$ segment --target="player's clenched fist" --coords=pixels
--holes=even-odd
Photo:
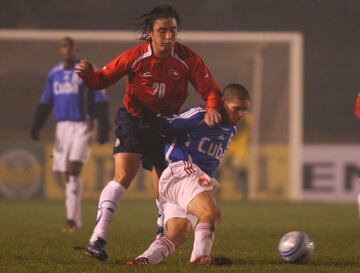
[[[81,77],[87,75],[93,71],[93,67],[91,63],[86,59],[81,59],[79,63],[76,65],[75,69],[77,74]]]

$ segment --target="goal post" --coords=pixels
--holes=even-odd
[[[245,190],[250,199],[288,199],[297,200],[301,199],[302,175],[303,115],[303,35],[297,32],[283,32],[181,31],[178,39],[188,46],[202,57],[218,83],[222,87],[231,82],[239,82],[249,89],[252,100],[250,113],[251,117],[251,127],[250,140],[246,149],[248,161],[244,164],[247,171],[246,190],[241,186],[243,182],[234,177],[235,171],[223,164],[223,186],[219,196],[231,199],[243,197]],[[0,34],[0,56],[6,65],[0,68],[1,88],[6,97],[16,96],[38,101],[47,72],[57,62],[56,53],[58,41],[65,36],[70,36],[75,39],[80,49],[79,55],[94,61],[97,66],[101,66],[124,50],[138,43],[138,34],[132,31],[22,30],[13,30],[1,29]],[[1,108],[5,111],[1,123],[8,128],[7,138],[21,139],[18,134],[26,134],[29,126],[29,116],[33,117],[33,105],[19,100],[19,108],[24,112],[20,115],[12,106],[0,104]],[[108,93],[111,101],[111,117],[115,116],[116,109],[121,105],[124,92],[125,79],[110,88]],[[203,102],[195,91],[190,87],[189,97],[185,104],[184,108]],[[52,135],[52,128],[46,127],[43,132]],[[11,125],[5,116],[12,116]],[[244,147],[239,146],[238,154]],[[236,162],[235,157],[228,160]],[[16,81],[19,76],[24,78]]]

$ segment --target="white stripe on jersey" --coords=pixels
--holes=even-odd
[[[172,55],[172,56],[180,62],[185,66],[188,71],[189,69],[189,68],[186,63],[182,60],[180,58],[177,54],[173,52]]]
[[[185,112],[179,115],[179,117],[183,118],[187,118],[192,116],[196,114],[197,113],[201,112],[205,112],[205,109],[202,107],[196,107],[192,108]]]
[[[134,61],[132,65],[131,64],[131,68],[134,68],[137,63],[141,61],[141,60],[146,58],[152,55],[151,45],[149,43],[148,50],[147,52],[146,52]]]
[[[168,121],[171,122],[176,119],[181,118],[189,118],[200,112],[205,112],[205,109],[202,107],[194,107],[185,112],[184,112],[179,115],[174,116],[176,117],[171,118],[167,118]]]
[[[220,125],[219,126],[220,128],[225,131],[228,131],[232,128],[226,128]],[[237,132],[237,127],[235,126],[232,127],[236,130],[234,131]]]
[[[165,158],[168,163],[172,163],[172,160],[170,160],[170,155],[173,150],[175,146],[176,139],[174,139],[174,140],[170,146],[167,152],[166,153]]]

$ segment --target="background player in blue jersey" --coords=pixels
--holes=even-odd
[[[81,227],[81,205],[80,207],[82,188],[82,183],[80,175],[83,163],[87,160],[90,150],[90,146],[96,133],[94,128],[97,128],[97,139],[100,144],[107,142],[108,138],[109,125],[108,118],[108,104],[105,90],[98,90],[94,92],[88,89],[75,72],[75,66],[78,62],[75,55],[76,51],[74,40],[69,37],[65,37],[60,42],[59,52],[62,62],[54,67],[49,73],[47,78],[46,85],[39,104],[36,110],[34,120],[31,129],[31,138],[38,141],[40,131],[52,109],[54,110],[54,117],[57,123],[56,126],[53,169],[54,172],[64,174],[60,176],[65,180],[66,209],[67,222],[62,232],[72,232]],[[93,121],[96,116],[97,124]]]
[[[225,262],[211,257],[210,253],[214,239],[216,223],[220,220],[221,213],[212,194],[220,184],[213,177],[223,155],[237,130],[236,125],[246,115],[250,102],[249,94],[246,88],[238,84],[230,84],[224,88],[222,98],[222,113],[223,121],[219,124],[210,127],[203,122],[205,110],[203,107],[195,107],[173,118],[163,120],[166,134],[175,137],[172,142],[166,145],[165,154],[168,166],[161,175],[159,183],[159,200],[163,205],[166,234],[153,242],[146,251],[137,258],[124,261],[128,265],[145,264],[156,264],[161,262],[179,246],[184,242],[194,228],[194,244],[189,264],[211,264]]]

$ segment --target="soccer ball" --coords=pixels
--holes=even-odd
[[[315,248],[315,244],[307,234],[301,231],[292,231],[285,234],[279,241],[278,250],[281,257],[285,262],[294,263],[304,263],[308,261],[312,255]]]

